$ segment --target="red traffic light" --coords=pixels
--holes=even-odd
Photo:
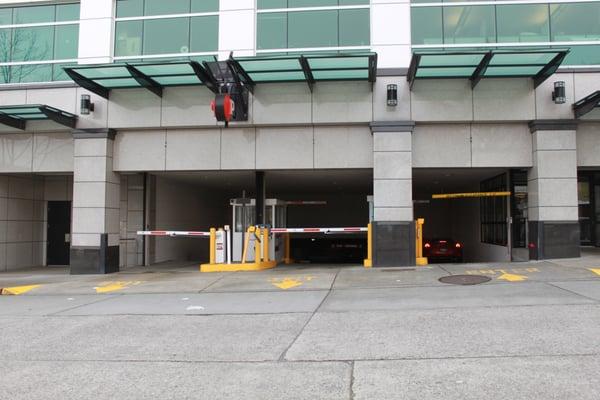
[[[235,104],[231,98],[230,94],[217,94],[215,98],[211,103],[211,108],[217,120],[217,121],[224,122],[228,123],[232,119],[235,108]]]

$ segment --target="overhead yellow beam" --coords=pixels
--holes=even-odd
[[[432,195],[432,199],[445,199],[468,198],[492,197],[507,197],[511,195],[511,191],[504,191],[500,192],[482,192],[460,193],[438,194]]]

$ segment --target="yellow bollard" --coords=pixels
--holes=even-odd
[[[269,252],[269,229],[267,228],[263,228],[263,256],[263,261],[265,262],[269,262],[270,257]]]
[[[427,258],[423,257],[423,226],[425,221],[422,217],[416,220],[416,264],[419,266],[424,266],[429,264]]]
[[[367,268],[371,268],[372,266],[372,224],[370,223],[368,224],[367,237],[367,257],[364,261],[364,267]]]
[[[209,259],[209,263],[211,264],[215,264],[216,262],[216,229],[214,228],[210,228],[210,238]]]

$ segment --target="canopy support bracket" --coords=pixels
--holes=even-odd
[[[493,53],[489,50],[484,56],[481,61],[478,65],[470,78],[471,84],[471,88],[474,89],[480,81],[485,73],[493,57]]]
[[[308,85],[310,91],[312,94],[315,81],[314,77],[313,75],[308,61],[304,56],[300,56],[299,62],[301,66]]]
[[[15,128],[21,130],[25,130],[26,128],[26,121],[24,120],[12,117],[3,113],[0,113],[0,124],[1,124]]]
[[[39,106],[39,110],[51,120],[57,123],[74,129],[76,126],[77,118],[76,116],[48,106],[44,105]]]
[[[106,88],[74,71],[70,68],[64,68],[65,73],[75,82],[81,87],[91,92],[108,100],[109,98],[109,89]]]
[[[135,67],[131,65],[126,65],[126,68],[133,78],[143,87],[155,94],[159,97],[163,97],[163,87],[153,79],[143,73]]]

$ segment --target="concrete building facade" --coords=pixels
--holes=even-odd
[[[196,239],[142,238],[135,232],[146,229],[199,230],[233,224],[229,199],[255,195],[257,175],[264,176],[267,196],[287,200],[327,200],[327,206],[290,208],[286,214],[289,226],[364,226],[371,221],[374,229],[374,266],[402,266],[415,264],[414,219],[424,217],[426,238],[452,237],[464,244],[465,261],[499,261],[578,257],[581,245],[600,246],[600,110],[593,108],[600,103],[600,1],[483,1],[478,4],[379,0],[182,0],[172,1],[136,0],[0,1],[0,40],[7,51],[0,63],[0,193],[0,271],[24,267],[69,263],[73,273],[97,273],[174,260],[205,260],[209,248]],[[205,82],[190,83],[190,66],[234,59],[255,82],[248,96],[248,117],[225,126],[216,120],[210,105],[216,95]],[[432,194],[511,191],[508,197],[432,200]],[[309,63],[315,76],[280,65],[286,57]],[[174,67],[188,71],[165,76],[150,71]],[[60,231],[54,220],[67,220],[67,232]],[[329,66],[316,68],[321,56]],[[261,62],[259,70],[251,71],[252,62]]]

